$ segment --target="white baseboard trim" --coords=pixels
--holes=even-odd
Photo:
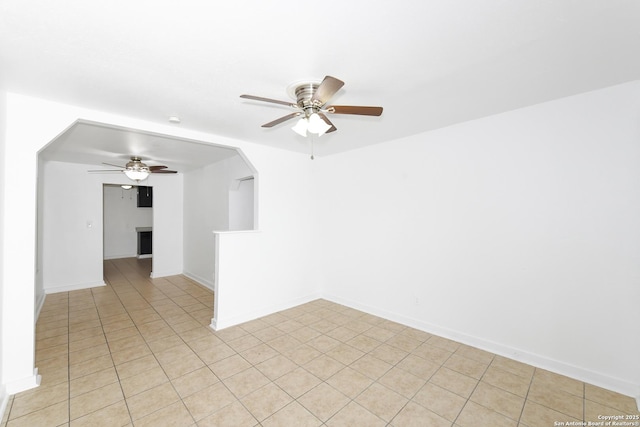
[[[134,253],[133,254],[119,255],[115,255],[103,256],[103,260],[126,259],[124,258],[136,258],[138,254]]]
[[[357,302],[332,295],[323,295],[321,298],[346,306],[418,329],[428,333],[440,336],[502,356],[565,376],[631,397],[635,398],[640,408],[640,385],[618,378],[611,377],[597,372],[575,366],[540,355],[514,348],[432,324]]]
[[[217,331],[262,317],[306,303],[321,298],[319,294],[315,293],[310,295],[293,299],[283,303],[271,305],[255,311],[235,315],[222,319],[214,313],[215,316],[210,325],[213,329]]]
[[[214,284],[213,280],[207,280],[199,276],[192,274],[188,272],[183,272],[182,274],[186,277],[196,282],[204,287],[214,291]]]
[[[150,278],[160,278],[165,277],[178,275],[182,275],[184,273],[181,271],[164,271],[166,272],[160,271],[161,272],[156,271],[152,271],[150,275]]]
[[[5,389],[7,394],[11,395],[34,388],[39,386],[41,381],[41,377],[38,373],[38,369],[35,368],[32,376],[30,376],[9,382],[5,384]]]
[[[153,254],[144,254],[140,255],[136,255],[137,258],[140,259],[146,259],[154,257],[151,255]]]
[[[56,293],[73,291],[98,287],[106,286],[106,283],[103,281],[96,282],[92,282],[75,284],[71,285],[43,287],[46,294],[52,294]]]

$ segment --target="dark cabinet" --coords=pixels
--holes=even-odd
[[[143,231],[138,233],[138,255],[148,255],[152,254],[152,231]]]
[[[145,186],[137,186],[137,207],[153,207],[153,187]]]

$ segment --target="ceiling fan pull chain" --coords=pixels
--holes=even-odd
[[[314,138],[313,134],[310,134],[310,138],[311,154],[310,159],[313,160],[314,160]]]

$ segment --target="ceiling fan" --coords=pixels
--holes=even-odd
[[[122,172],[129,178],[138,182],[145,180],[151,173],[168,173],[173,174],[178,172],[176,171],[165,169],[168,167],[163,165],[149,166],[142,162],[140,157],[132,156],[129,162],[124,166],[117,165],[105,162],[103,164],[120,168],[116,170],[103,169],[105,170],[90,170],[89,172],[99,173],[108,172]]]
[[[377,116],[382,115],[383,107],[361,106],[327,105],[331,97],[344,85],[343,81],[331,76],[326,76],[321,83],[303,83],[292,88],[296,98],[296,102],[284,101],[244,94],[240,96],[242,98],[284,105],[295,109],[296,111],[261,126],[269,128],[296,117],[302,117],[292,129],[304,137],[308,133],[320,135],[338,130],[328,118],[326,114],[343,114]]]

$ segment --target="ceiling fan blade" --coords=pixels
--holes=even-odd
[[[123,169],[125,169],[125,166],[122,166],[118,165],[105,162],[102,162],[102,164],[109,165],[109,166],[113,166]]]
[[[311,101],[318,101],[322,106],[344,85],[344,82],[338,79],[331,76],[325,76],[325,77],[312,96]]]
[[[177,173],[177,171],[169,170],[152,170],[149,172],[154,173]]]
[[[156,166],[148,166],[149,170],[153,172],[161,169],[165,169],[168,167],[163,165],[158,165]]]
[[[327,108],[328,112],[335,114],[351,114],[358,115],[381,116],[383,109],[382,107],[362,106],[331,106]]]
[[[239,96],[242,98],[254,100],[272,103],[283,105],[291,107],[297,107],[297,105],[293,103],[285,101],[283,101],[267,98],[244,94]]]
[[[273,121],[262,125],[262,127],[266,127],[269,128],[288,120],[301,115],[303,113],[299,112],[295,112],[290,114],[289,114]]]
[[[332,127],[324,133],[329,133],[337,130],[337,129],[334,124],[330,121],[324,113],[319,112],[318,115],[324,122]]]

